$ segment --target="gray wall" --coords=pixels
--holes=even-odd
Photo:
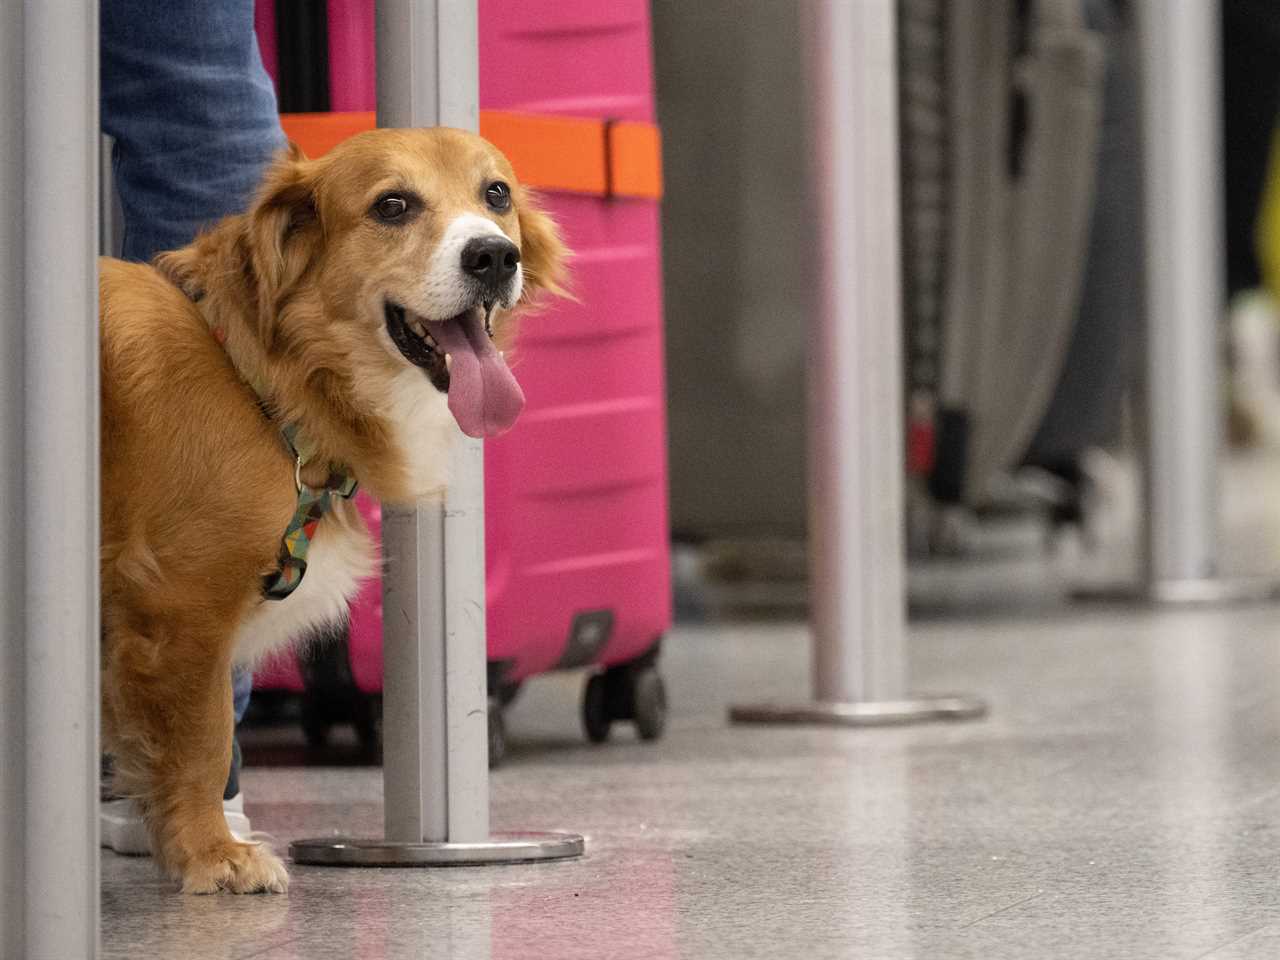
[[[798,5],[780,0],[655,0],[653,7],[659,115],[664,137],[665,199],[663,218],[669,390],[672,524],[677,533],[704,536],[803,536],[805,520],[804,473],[804,343],[813,300],[807,270],[813,237],[807,225],[806,161]]]

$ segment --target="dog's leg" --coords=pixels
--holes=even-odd
[[[104,716],[109,717],[108,744],[115,757],[116,792],[139,800],[151,834],[153,854],[160,866],[181,882],[185,893],[285,892],[289,881],[282,861],[264,844],[236,841],[227,827],[221,801],[230,762],[230,745],[233,729],[229,660],[216,652],[229,646],[220,636],[197,642],[195,632],[176,632],[164,637],[147,636],[125,629],[114,629],[104,652]]]

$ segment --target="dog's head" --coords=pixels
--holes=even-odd
[[[307,351],[310,364],[341,367],[348,377],[402,381],[406,368],[448,395],[448,406],[462,430],[471,436],[490,436],[508,429],[524,405],[523,395],[507,367],[501,348],[508,342],[510,312],[541,290],[560,290],[566,253],[554,226],[519,182],[506,158],[486,140],[461,130],[437,129],[375,130],[352,138],[317,160],[306,160],[295,147],[275,162],[247,219],[249,254],[258,287],[261,331],[270,350]]]

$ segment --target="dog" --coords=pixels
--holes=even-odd
[[[157,862],[190,893],[286,891],[285,866],[267,845],[233,839],[222,814],[221,795],[229,767],[233,721],[229,679],[233,664],[250,664],[320,625],[341,619],[360,583],[376,569],[372,541],[348,496],[354,483],[388,504],[411,504],[440,494],[447,483],[448,449],[457,427],[471,436],[494,436],[512,425],[525,400],[504,359],[515,315],[541,292],[561,292],[567,253],[557,229],[494,146],[468,132],[441,128],[367,131],[312,161],[292,146],[273,162],[249,211],[224,219],[183,249],[161,254],[149,266],[105,259],[100,262],[102,706],[104,748],[114,757],[114,792],[134,798],[144,813]]]

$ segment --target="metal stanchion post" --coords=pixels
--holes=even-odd
[[[299,863],[377,866],[412,866],[507,863],[581,856],[585,842],[580,835],[553,833],[490,834],[489,805],[483,482],[483,443],[458,435],[452,455],[450,488],[445,504],[384,511],[384,552],[389,561],[384,581],[384,773],[385,839],[323,838],[292,843],[292,858]],[[379,0],[377,8],[379,126],[479,127],[476,3],[464,0]]]
[[[46,960],[97,956],[99,911],[98,812],[98,449],[97,209],[98,7],[96,0],[71,5],[30,1],[7,6],[0,20],[0,626],[0,797],[5,825],[0,834],[0,956]]]
[[[0,830],[0,958],[19,958],[25,953],[25,762],[24,575],[25,536],[23,454],[24,373],[23,328],[24,291],[23,276],[23,182],[24,156],[23,127],[24,98],[22,17],[20,6],[17,15],[0,17],[0,318],[0,380],[0,631],[0,804],[7,829]]]
[[[810,528],[813,593],[813,701],[800,704],[768,704],[731,707],[730,718],[739,722],[821,722],[856,726],[981,717],[986,705],[965,696],[924,696],[910,693],[907,682],[903,526],[904,465],[896,41],[896,4],[891,0],[814,0],[809,35],[815,146],[815,214],[821,222],[822,301],[811,342],[810,467]]]
[[[1076,591],[1079,597],[1177,604],[1205,604],[1260,601],[1280,596],[1280,585],[1274,579],[1222,578],[1218,566],[1218,463],[1221,447],[1219,326],[1224,310],[1220,96],[1221,92],[1220,3],[1209,0],[1144,0],[1138,5],[1143,119],[1146,317],[1143,419],[1145,434],[1145,497],[1139,578],[1136,585]]]

